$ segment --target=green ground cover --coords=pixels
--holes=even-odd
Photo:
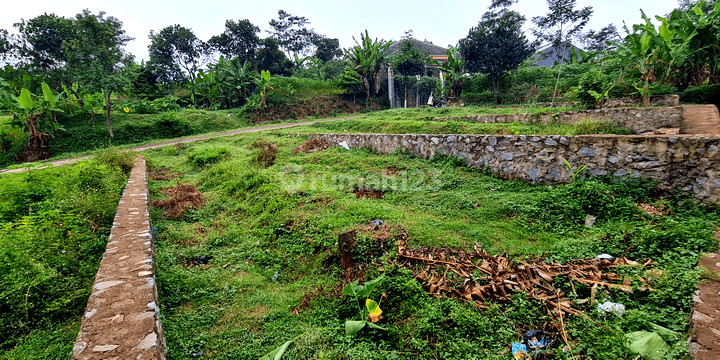
[[[25,173],[0,175],[0,272],[0,359],[68,359],[80,326],[80,319],[84,311],[101,258],[104,251],[118,202],[134,160],[134,155],[106,151],[97,155],[93,160],[80,162],[74,165],[30,171]]]
[[[157,231],[157,273],[163,325],[173,359],[190,359],[192,353],[204,351],[203,359],[257,359],[289,340],[294,340],[285,354],[285,359],[437,359],[508,359],[508,344],[520,340],[524,331],[542,328],[554,321],[539,303],[517,292],[508,303],[485,303],[487,310],[478,310],[472,303],[429,297],[409,271],[387,263],[397,252],[395,241],[400,228],[407,229],[410,246],[471,246],[475,241],[491,254],[506,252],[515,257],[546,254],[549,260],[566,261],[606,253],[654,261],[654,291],[642,291],[638,279],[648,269],[635,267],[619,267],[613,271],[632,280],[633,294],[612,290],[598,291],[598,300],[622,303],[628,309],[623,317],[598,314],[595,304],[576,304],[587,316],[569,316],[564,324],[572,352],[554,351],[554,358],[635,359],[623,346],[625,333],[651,329],[654,322],[679,333],[666,339],[671,345],[670,357],[685,357],[692,296],[700,276],[695,267],[700,254],[718,246],[712,232],[717,223],[717,209],[701,205],[683,196],[657,197],[652,183],[638,179],[587,178],[568,185],[544,186],[501,180],[452,158],[419,159],[401,152],[382,157],[366,149],[345,150],[337,147],[308,154],[292,151],[306,138],[266,133],[203,141],[181,148],[171,146],[145,151],[151,171],[178,172],[179,178],[150,182],[152,199],[165,198],[160,189],[181,184],[193,184],[206,196],[206,206],[187,210],[181,218],[165,219],[161,208],[150,211]],[[366,328],[354,335],[345,335],[345,320],[358,320],[357,300],[341,294],[343,271],[338,263],[337,234],[363,225],[376,218],[393,228],[391,240],[379,241],[361,231],[352,260],[362,265],[362,281],[385,276],[369,297],[378,301],[384,292],[388,297],[382,302],[384,331]],[[255,144],[259,138],[278,147],[275,163],[259,163],[262,153]],[[357,198],[354,192],[360,186],[386,191],[381,199]],[[590,297],[590,288],[576,285],[578,296],[568,295],[572,302]],[[647,202],[665,215],[648,215],[636,206]],[[586,213],[599,218],[594,228],[584,228]],[[559,278],[556,285],[571,295],[568,279]],[[192,266],[200,256],[213,256],[208,265]]]

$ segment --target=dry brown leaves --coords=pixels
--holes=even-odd
[[[152,202],[154,207],[158,208],[167,209],[163,215],[164,218],[182,218],[186,210],[191,207],[197,209],[205,205],[205,201],[204,197],[194,186],[185,184],[185,185],[178,184],[177,186],[168,188],[163,188],[159,190],[161,193],[170,197],[171,198]]]
[[[491,256],[476,243],[472,251],[450,247],[431,248],[423,247],[408,249],[406,231],[402,230],[398,238],[398,264],[412,270],[431,296],[439,297],[444,295],[475,302],[477,308],[485,308],[483,303],[489,301],[511,301],[511,296],[516,292],[524,292],[530,297],[567,313],[575,314],[579,313],[566,298],[566,294],[553,285],[555,277],[563,275],[569,278],[574,293],[576,284],[584,284],[591,288],[593,296],[598,288],[611,288],[629,292],[633,291],[628,279],[621,280],[617,274],[602,271],[621,265],[648,266],[652,261],[646,261],[642,264],[623,258],[618,258],[613,261],[596,259],[576,260],[566,264],[546,263],[544,257],[539,258],[531,257],[526,260],[512,259],[506,254]],[[644,279],[640,279],[643,283],[648,284]]]
[[[297,154],[299,152],[303,152],[308,153],[317,151],[321,151],[329,148],[330,145],[327,143],[318,139],[312,139],[304,142],[299,146],[294,149],[294,154]]]
[[[168,180],[176,178],[181,176],[184,174],[180,173],[172,172],[171,170],[163,166],[151,172],[150,171],[150,176],[151,180],[160,181]]]
[[[651,204],[643,203],[641,203],[637,205],[638,209],[639,209],[649,215],[656,216],[660,216],[665,215],[665,213]]]

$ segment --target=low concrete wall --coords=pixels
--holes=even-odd
[[[150,221],[145,158],[138,157],[118,206],[106,249],[98,271],[81,328],[73,348],[72,359],[164,359],[166,352],[164,336],[159,317],[158,297],[155,278],[154,255],[154,240]]]
[[[665,190],[679,189],[695,192],[699,199],[715,202],[720,200],[720,156],[718,152],[720,137],[708,137],[684,135],[669,136],[647,135],[618,136],[610,135],[570,136],[527,136],[521,135],[493,136],[489,135],[417,134],[309,134],[308,139],[320,139],[334,146],[344,142],[351,148],[369,147],[384,155],[400,149],[422,157],[430,157],[438,153],[459,157],[467,161],[470,166],[488,168],[494,173],[504,178],[522,179],[531,182],[548,183],[569,182],[572,174],[563,161],[567,160],[575,170],[585,164],[588,173],[594,175],[635,176],[656,179]]]
[[[680,128],[683,120],[683,107],[675,107],[651,108],[633,108],[601,109],[565,112],[554,114],[549,113],[536,115],[530,114],[495,115],[473,115],[461,117],[439,117],[434,119],[441,120],[455,119],[485,123],[505,123],[509,122],[536,123],[546,124],[552,122],[574,123],[582,119],[611,120],[622,126],[630,129],[637,134],[656,130],[662,128]]]

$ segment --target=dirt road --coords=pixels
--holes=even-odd
[[[354,116],[335,118],[294,123],[270,125],[235,130],[212,134],[190,137],[186,138],[169,140],[134,147],[129,150],[136,151],[141,151],[181,143],[190,143],[195,141],[218,137],[229,136],[239,134],[281,129],[314,124],[321,122],[358,118],[365,115]],[[74,163],[81,160],[89,159],[90,155],[77,157],[44,162],[42,167],[32,168],[34,169],[50,166],[59,166]],[[8,169],[0,170],[0,174],[11,173],[18,173],[26,171],[25,167],[16,169]]]

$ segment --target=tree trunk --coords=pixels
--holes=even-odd
[[[560,65],[557,78],[556,81],[555,87],[552,96],[551,107],[553,107],[555,106],[554,102],[555,102],[556,95],[560,77],[562,69],[562,65]]]
[[[646,108],[650,106],[650,97],[648,87],[646,84],[643,88],[643,107],[647,107]]]
[[[195,84],[195,78],[193,75],[191,78],[191,91],[193,103],[194,108],[195,107],[197,106],[196,103]]]
[[[106,120],[109,133],[110,137],[113,138],[114,136],[111,123],[111,109],[110,92],[105,93],[106,111]]]

